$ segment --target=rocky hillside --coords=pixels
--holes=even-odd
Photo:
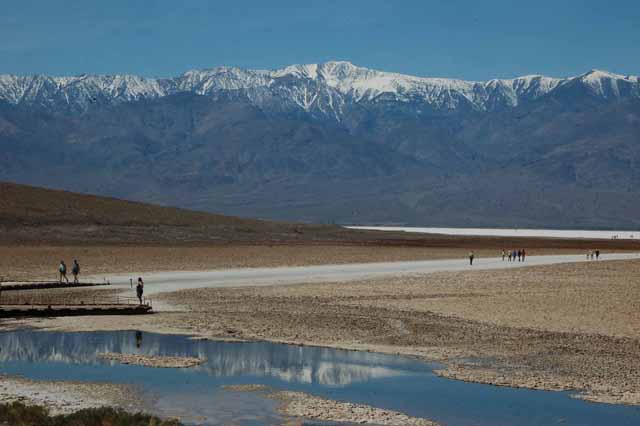
[[[307,225],[291,223],[253,220],[120,200],[116,199],[0,182],[0,244],[20,242],[68,243],[96,245],[111,244],[191,244],[246,243],[313,242],[373,240],[378,233],[356,232],[329,225]]]

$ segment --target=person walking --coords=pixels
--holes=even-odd
[[[518,262],[522,261],[521,260],[521,250],[518,250],[517,252]]]
[[[474,254],[472,250],[470,253],[469,251],[469,257],[470,265],[474,264],[473,263],[474,258]]]
[[[506,260],[505,259],[506,253],[504,249],[503,248],[501,253],[502,255],[502,261]]]
[[[599,258],[600,253],[599,249],[596,249],[595,252],[596,260],[600,259]]]
[[[522,258],[522,262],[526,261],[525,260],[526,252],[525,254],[525,249],[522,249],[521,252]]]
[[[78,259],[74,259],[72,269],[72,273],[74,277],[74,284],[79,284],[78,276],[80,272],[80,266],[77,260]]]
[[[516,261],[517,253],[515,249],[513,249],[512,252],[512,257],[514,262]]]
[[[59,281],[61,284],[63,279],[67,282],[65,283],[69,283],[69,281],[66,275],[67,271],[67,267],[64,261],[62,260],[61,259],[59,266]]]
[[[141,277],[140,278],[139,276],[138,281],[136,288],[136,295],[139,300],[141,306],[142,304],[144,289],[144,283]]]

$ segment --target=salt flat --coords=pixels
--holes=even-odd
[[[464,236],[490,236],[513,237],[532,237],[555,238],[606,239],[627,239],[636,240],[640,239],[640,230],[635,231],[623,230],[573,230],[539,229],[501,228],[460,228],[438,227],[405,227],[383,226],[350,226],[349,229],[387,231],[435,234],[455,235]]]
[[[205,271],[155,272],[142,275],[145,282],[145,295],[188,289],[260,286],[303,283],[352,281],[384,277],[445,272],[515,268],[587,261],[586,255],[544,255],[540,256],[527,256],[525,262],[509,262],[500,258],[476,258],[472,267],[466,258],[442,260],[408,261],[404,262],[388,262],[290,267],[228,269]],[[97,279],[108,278],[115,288],[130,288],[130,279],[137,279],[136,275],[125,275],[107,276],[96,277]],[[602,255],[600,261],[634,259],[640,258],[640,253],[608,253]]]

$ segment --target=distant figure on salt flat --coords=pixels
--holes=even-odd
[[[72,269],[72,273],[74,277],[74,284],[78,284],[79,282],[78,275],[79,277],[80,270],[80,266],[77,260],[75,259],[74,258]]]
[[[469,257],[470,265],[474,264],[473,263],[474,258],[474,254],[472,250],[470,253],[469,251]]]
[[[63,279],[67,282],[65,283],[69,283],[69,281],[66,275],[67,271],[67,267],[64,261],[62,260],[61,259],[59,266],[59,281],[61,284]]]
[[[142,300],[144,289],[144,285],[143,281],[141,277],[140,278],[139,276],[138,281],[136,288],[136,292],[137,298],[138,298],[141,305],[142,305]]]

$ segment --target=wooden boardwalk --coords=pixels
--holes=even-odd
[[[0,318],[39,317],[81,316],[86,315],[136,315],[149,314],[153,313],[151,306],[146,304],[141,305],[131,304],[53,304],[49,305],[39,304],[27,304],[23,305],[0,305]]]
[[[111,284],[107,282],[102,283],[90,282],[72,283],[74,282],[67,283],[39,281],[26,281],[22,282],[0,282],[0,291],[7,291],[30,290],[45,289],[68,288],[103,286],[107,286]]]

